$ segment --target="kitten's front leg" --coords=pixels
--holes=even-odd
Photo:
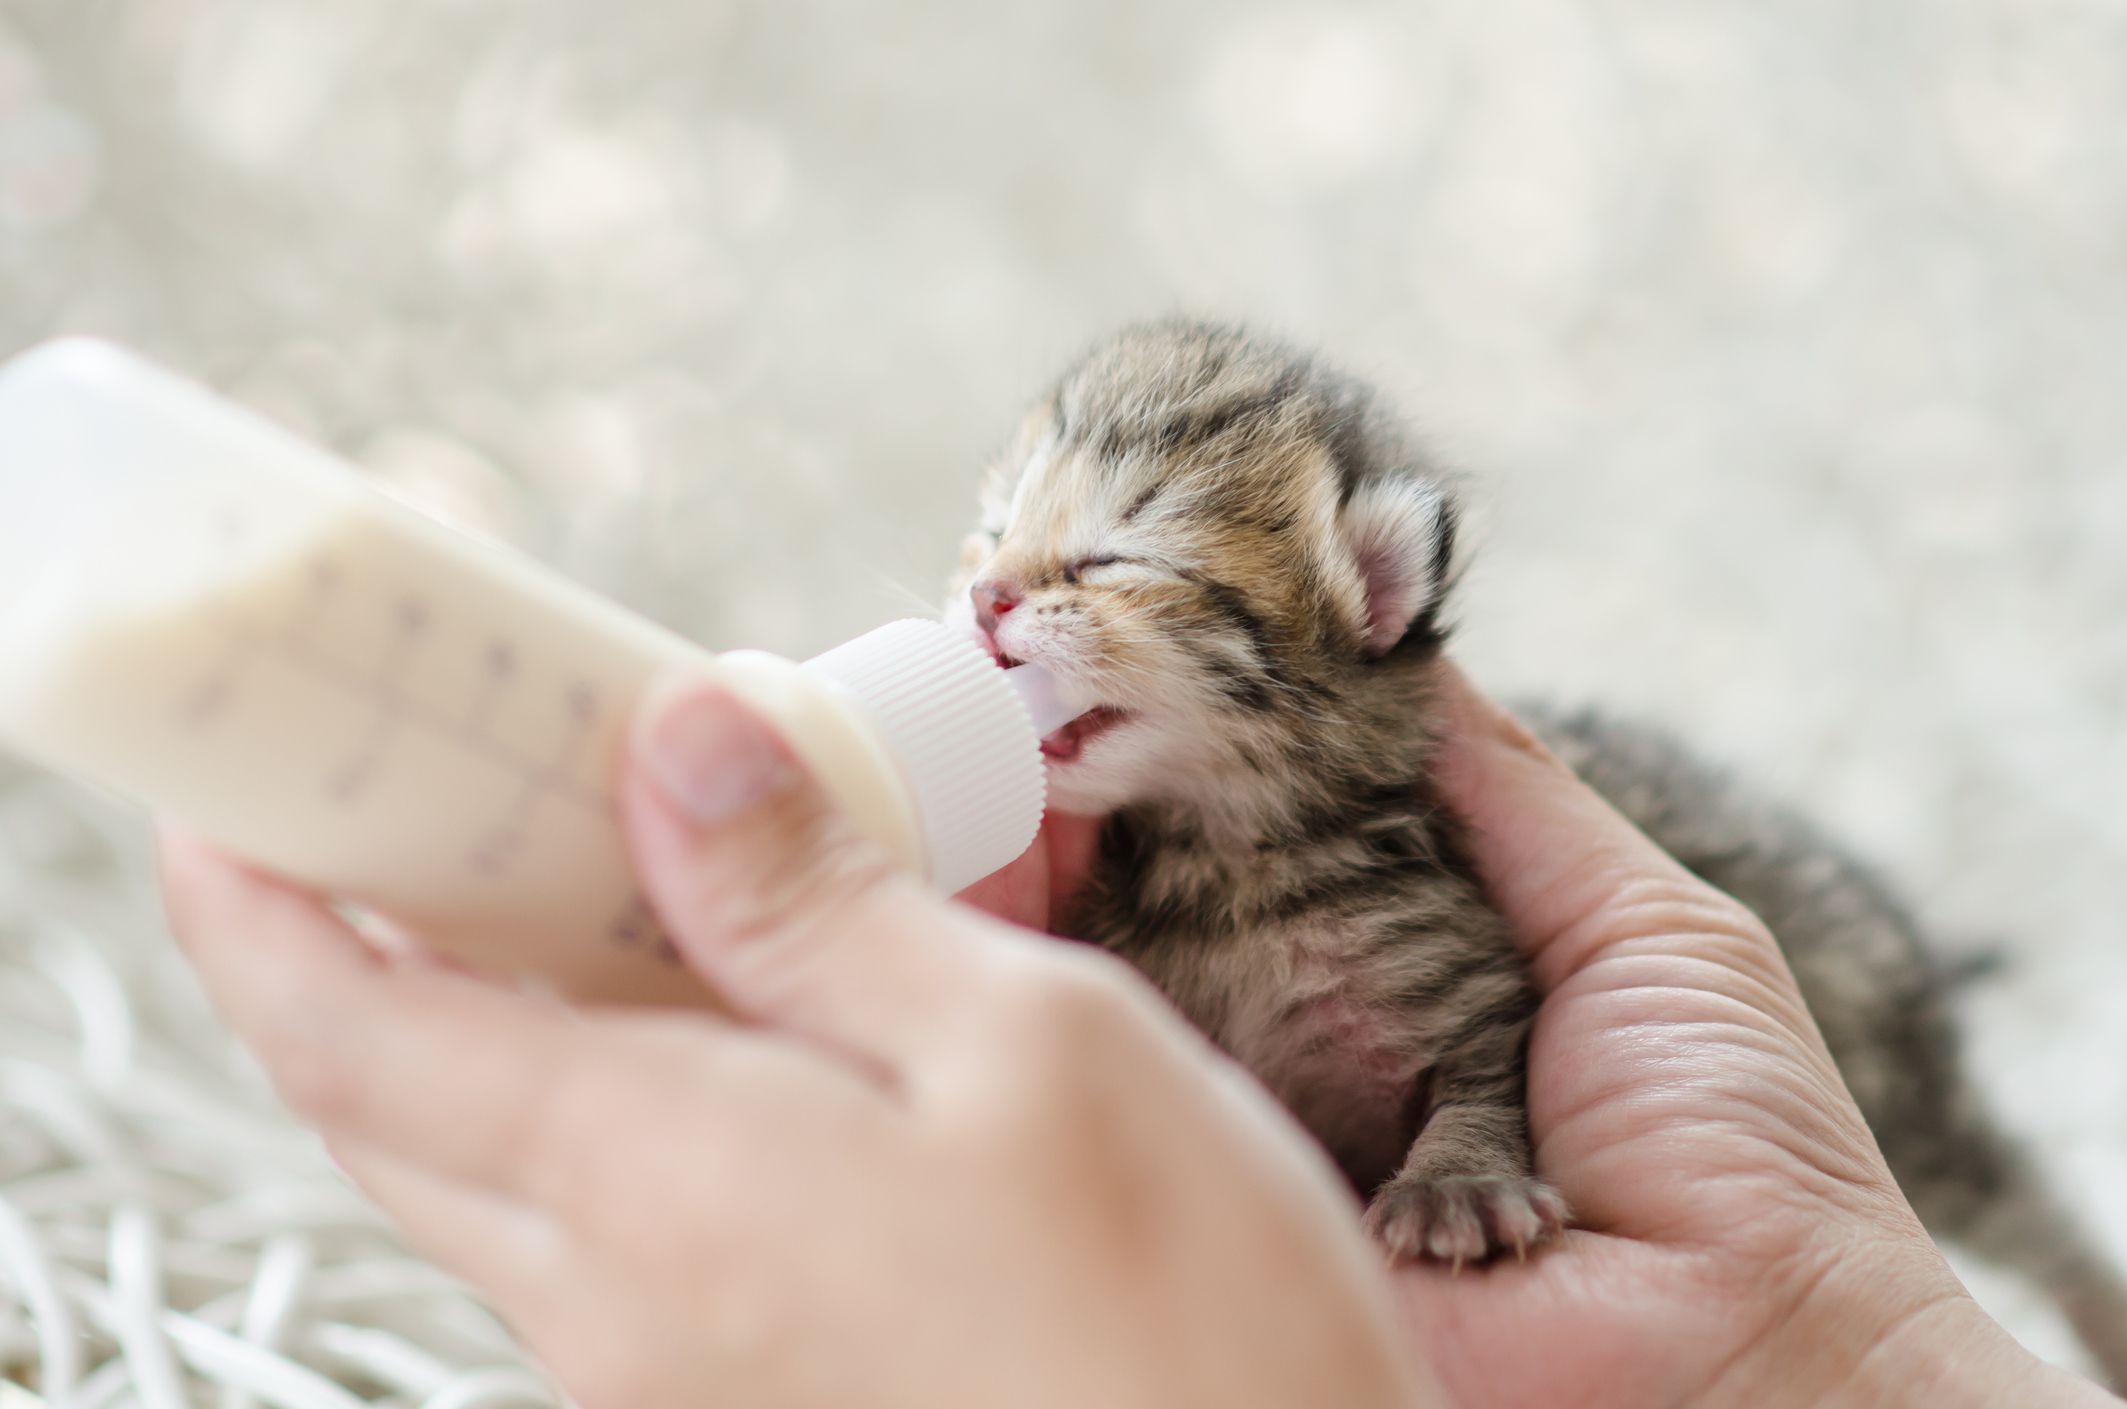
[[[1467,1021],[1461,1037],[1428,1073],[1429,1099],[1423,1124],[1401,1169],[1373,1193],[1366,1214],[1367,1227],[1396,1261],[1431,1259],[1459,1266],[1512,1251],[1518,1256],[1559,1234],[1569,1217],[1563,1197],[1533,1174],[1525,1101],[1525,1043],[1529,1020],[1525,1013],[1495,1013]]]

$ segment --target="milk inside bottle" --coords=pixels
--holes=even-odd
[[[1013,859],[1034,837],[1044,800],[1039,738],[1071,714],[1037,670],[999,671],[979,646],[930,621],[895,622],[802,666],[754,651],[713,654],[576,586],[520,554],[452,530],[385,496],[328,454],[114,347],[80,340],[45,345],[0,368],[0,745],[174,819],[248,860],[401,923],[444,951],[587,998],[663,1001],[690,996],[658,924],[636,894],[617,823],[613,777],[633,707],[654,677],[678,670],[716,677],[764,712],[840,804],[896,860],[954,890]]]

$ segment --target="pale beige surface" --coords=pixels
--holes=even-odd
[[[1492,684],[1615,701],[1663,717],[1822,812],[1898,875],[1948,933],[2004,942],[2015,967],[1974,1003],[1989,1083],[2072,1186],[2105,1191],[2091,1217],[2127,1256],[2127,613],[2127,12],[2109,0],[1517,0],[1457,6],[587,3],[0,0],[0,348],[71,328],[131,338],[715,643],[812,650],[934,594],[963,523],[974,464],[1057,360],[1118,318],[1175,307],[1252,316],[1324,345],[1401,392],[1470,479],[1483,516],[1461,650]],[[28,868],[0,866],[0,914],[32,927],[52,913]],[[1982,1292],[2050,1353],[2063,1343],[2015,1288],[1982,1280]]]

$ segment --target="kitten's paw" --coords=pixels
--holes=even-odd
[[[1458,1269],[1464,1262],[1483,1262],[1512,1251],[1517,1257],[1557,1236],[1567,1224],[1568,1212],[1564,1199],[1544,1182],[1528,1175],[1490,1175],[1422,1177],[1400,1175],[1377,1191],[1364,1214],[1366,1227],[1396,1263],[1426,1259],[1448,1263]]]

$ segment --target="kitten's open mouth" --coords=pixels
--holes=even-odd
[[[1100,706],[1047,735],[1041,742],[1041,750],[1045,757],[1058,762],[1067,762],[1077,758],[1089,740],[1103,733],[1126,717],[1122,711]]]
[[[1091,710],[1050,733],[1041,740],[1041,751],[1046,758],[1059,762],[1068,762],[1078,757],[1088,741],[1106,731],[1127,717],[1123,711],[1103,706]],[[994,640],[985,633],[984,643],[999,667],[1008,670],[1026,663],[996,648]]]

